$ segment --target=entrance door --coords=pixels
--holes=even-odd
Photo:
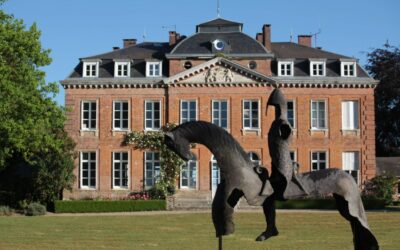
[[[197,187],[197,160],[196,156],[193,155],[192,159],[190,160],[181,167],[180,185],[181,189],[196,189]]]
[[[220,170],[217,164],[217,162],[214,156],[212,156],[211,163],[211,182],[212,198],[214,198],[217,187],[220,182]]]

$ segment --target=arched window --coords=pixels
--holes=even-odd
[[[192,153],[192,158],[187,162],[181,166],[180,185],[181,189],[196,189],[197,187],[197,163],[198,165],[197,157],[193,154]]]

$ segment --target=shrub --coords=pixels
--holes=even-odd
[[[0,216],[10,216],[12,213],[13,212],[11,208],[7,206],[0,206]]]
[[[46,213],[46,207],[39,203],[32,203],[28,205],[25,211],[25,215],[30,216],[34,216],[45,215]]]
[[[383,174],[384,175],[379,175],[375,177],[367,182],[363,191],[363,196],[367,197],[368,198],[372,197],[376,198],[383,199],[387,205],[391,204],[393,201],[393,196],[395,193],[395,184],[396,186],[398,180],[395,176],[391,175],[387,175]]]
[[[103,200],[76,200],[74,201],[55,201],[55,213],[80,213],[103,212],[120,212],[143,211],[149,211],[166,210],[166,200],[119,200],[115,201]]]

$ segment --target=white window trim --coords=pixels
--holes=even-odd
[[[292,60],[279,60],[278,63],[278,76],[289,76],[294,76],[294,61]],[[284,75],[282,75],[281,68],[281,67],[283,64],[288,65],[286,64],[290,65],[290,73],[291,73],[290,75],[286,75],[286,73]],[[286,72],[286,69],[285,71]]]
[[[344,77],[356,77],[357,75],[357,63],[353,61],[341,61],[341,76]],[[353,65],[354,69],[353,75],[345,75],[344,72],[344,66],[347,65]]]
[[[358,150],[351,150],[347,151],[343,151],[342,154],[342,170],[346,171],[357,171],[357,185],[360,185],[361,181],[361,173],[360,175],[361,170],[360,151]],[[345,167],[344,160],[344,154],[347,153],[357,153],[358,158],[357,161],[357,167],[358,169],[356,170],[344,168]]]
[[[112,103],[112,130],[115,131],[130,131],[131,126],[131,118],[130,109],[131,111],[130,104],[130,100],[113,100]],[[117,128],[113,127],[115,126],[115,103],[118,102],[122,102],[120,103],[127,102],[128,104],[128,127],[126,128]]]
[[[130,62],[117,62],[117,60],[114,64],[114,77],[129,78],[130,76],[131,66]],[[126,77],[125,75],[118,75],[118,66],[127,66],[127,73]]]
[[[180,172],[180,178],[179,184],[180,184],[179,188],[182,190],[198,190],[199,184],[199,160],[197,156],[198,155],[195,155],[196,161],[196,187],[192,188],[188,186],[183,187],[182,184],[182,169],[183,165],[189,164],[190,161],[194,161],[191,159],[183,164],[181,167]]]
[[[162,61],[147,61],[146,64],[146,77],[161,77],[162,75]],[[150,75],[150,65],[159,65],[159,75]]]
[[[210,166],[211,173],[210,174],[210,188],[212,191],[213,185],[213,181],[214,179],[218,180],[217,183],[217,187],[218,185],[221,181],[221,174],[219,166],[218,168],[218,163],[214,155],[211,155]],[[213,166],[214,162],[217,166],[217,172],[218,174],[217,179],[213,174]]]
[[[84,77],[93,78],[97,78],[99,75],[99,62],[85,62],[84,60],[83,64],[82,75]],[[90,65],[95,65],[95,70],[96,74],[94,76],[90,75],[87,75],[86,72],[86,67]]]
[[[242,126],[243,130],[250,131],[257,131],[261,130],[261,106],[260,99],[243,99],[242,102]],[[258,127],[245,127],[244,120],[244,103],[248,101],[250,102],[257,101],[258,103]],[[251,115],[251,112],[250,113]],[[250,119],[251,121],[251,118]]]
[[[159,153],[159,158],[158,162],[160,166],[160,172],[161,170],[161,157],[160,152],[154,151],[146,151],[143,153],[144,159],[143,157],[144,169],[144,186],[145,190],[148,190],[154,187],[157,181],[157,178],[155,176],[154,162],[157,162],[155,161],[153,156],[151,163],[152,161],[152,168],[153,180],[154,184],[151,186],[147,186],[146,184],[147,178],[146,159],[146,154],[149,153],[153,153],[151,154],[158,153]]]
[[[212,124],[214,120],[214,103],[216,102],[220,102],[225,101],[227,104],[227,127],[223,129],[225,129],[229,131],[230,125],[230,121],[229,123],[230,117],[230,105],[229,100],[225,99],[213,99],[211,105],[212,108],[211,109],[212,117],[211,118]]]
[[[328,112],[328,101],[325,99],[312,99],[310,102],[310,130],[317,131],[324,131],[329,129]],[[321,101],[325,102],[325,126],[324,128],[320,128],[312,127],[312,103],[315,102],[319,102]]]
[[[195,119],[197,122],[198,118],[198,100],[196,99],[181,99],[180,102],[180,112],[179,110],[180,114],[179,112],[180,116],[180,124],[182,124],[182,103],[185,102],[190,102],[194,101],[196,104],[196,117]]]
[[[358,100],[342,100],[341,105],[341,111],[342,117],[341,115],[342,123],[342,131],[356,131],[360,129],[360,101]],[[343,118],[344,112],[343,107],[343,103],[345,103],[346,102],[356,102],[357,104],[357,115],[353,117],[357,119],[357,126],[353,128],[346,128],[344,122],[344,116]]]
[[[258,165],[262,165],[262,160],[258,153],[257,153],[253,151],[249,151],[248,153],[247,151],[247,154],[249,158],[252,163],[257,163]],[[255,155],[258,159],[259,160],[252,159],[254,158],[250,156]]]
[[[326,76],[326,62],[324,61],[310,61],[310,76],[317,77],[322,77]],[[322,75],[317,75],[319,74],[315,75],[314,73],[313,66],[315,65],[322,65]]]
[[[80,116],[81,124],[81,128],[80,126],[81,131],[97,131],[98,129],[98,120],[99,116],[98,107],[98,100],[92,100],[88,99],[90,100],[82,100],[81,103],[81,113],[80,111],[81,118]],[[91,103],[94,102],[96,103],[96,127],[94,128],[84,128],[83,119],[84,108],[83,110],[84,103]],[[91,112],[89,112],[89,117],[91,117]]]
[[[313,170],[312,164],[313,164],[312,154],[315,153],[325,153],[326,156],[325,161],[325,165],[326,165],[325,169],[329,169],[329,152],[325,150],[313,150],[312,152],[311,150],[310,157],[310,171],[317,171],[322,169]]]
[[[98,164],[99,155],[97,150],[92,150],[94,151],[87,150],[89,151],[82,151],[80,152],[79,171],[79,183],[80,187],[78,187],[82,190],[97,190],[98,184]],[[95,159],[96,171],[96,175],[95,179],[96,181],[96,185],[94,186],[89,186],[91,185],[85,186],[83,186],[83,180],[82,175],[83,177],[82,171],[83,171],[82,167],[83,159],[83,153],[92,153],[94,152],[96,156]],[[90,182],[90,178],[88,183],[89,184]]]
[[[297,111],[296,113],[297,109],[296,100],[294,99],[287,99],[287,102],[291,101],[293,104],[293,118],[294,122],[292,123],[294,123],[292,128],[295,129],[297,128],[297,113],[296,115]]]
[[[162,101],[160,100],[145,100],[144,107],[144,125],[145,131],[159,131],[161,129],[162,125]],[[147,109],[146,111],[147,103],[153,103],[157,102],[158,102],[160,107],[159,114],[160,112],[160,119],[159,117],[160,123],[160,127],[158,128],[154,128],[154,121],[153,119],[152,124],[153,126],[151,128],[147,128],[146,125],[146,115]],[[154,104],[153,105],[152,116],[154,120]]]
[[[112,189],[117,190],[129,190],[130,188],[130,155],[128,151],[113,151],[112,154]],[[122,186],[115,186],[114,180],[115,178],[115,153],[126,153],[128,154],[127,165],[127,179],[128,179],[126,187]],[[121,159],[120,161],[122,161]]]

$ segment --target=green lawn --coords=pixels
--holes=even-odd
[[[40,217],[25,217],[21,216],[7,217],[0,217],[0,249],[121,249],[217,249],[217,242],[209,213],[190,214],[143,215],[131,216],[80,216],[57,217],[50,216]],[[304,213],[278,212],[277,217],[280,235],[264,242],[254,242],[255,237],[265,228],[262,213],[242,213],[235,213],[236,231],[233,236],[224,237],[223,242],[224,249],[343,249],[353,249],[351,232],[348,223],[337,213]],[[381,249],[399,249],[400,243],[400,213],[396,212],[388,213],[374,212],[368,214],[369,223],[380,244]]]

